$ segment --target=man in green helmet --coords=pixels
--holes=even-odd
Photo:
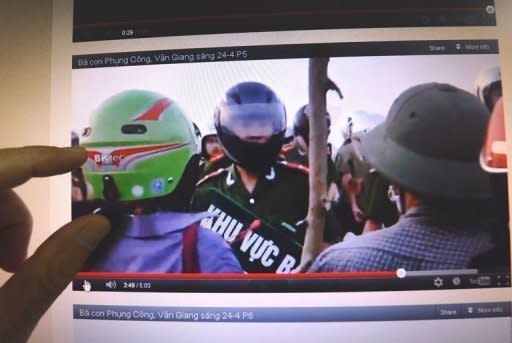
[[[132,272],[242,272],[241,268],[228,245],[216,234],[200,226],[199,222],[206,217],[207,213],[189,213],[185,212],[199,174],[199,151],[198,138],[193,125],[173,101],[159,94],[141,90],[129,90],[115,95],[106,100],[93,115],[90,127],[85,130],[80,144],[87,149],[88,159],[83,168],[83,175],[91,190],[91,196],[100,207],[99,212],[110,218],[113,224],[113,231],[100,245],[84,268],[89,271]]]
[[[405,91],[394,102],[385,121],[362,137],[361,143],[366,152],[369,163],[391,183],[390,194],[402,215],[396,224],[388,228],[352,238],[331,247],[319,256],[310,270],[314,272],[345,271],[373,271],[405,269],[410,270],[439,270],[468,268],[473,257],[493,248],[485,207],[491,195],[488,175],[479,166],[479,155],[483,142],[489,116],[487,109],[471,94],[447,84],[430,83],[416,86]]]

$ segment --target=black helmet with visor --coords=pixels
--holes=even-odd
[[[272,89],[262,83],[254,82],[243,82],[235,85],[226,92],[225,97],[216,108],[214,118],[215,127],[220,141],[227,155],[233,162],[250,171],[258,173],[265,173],[276,160],[282,146],[286,129],[286,111],[284,105]]]

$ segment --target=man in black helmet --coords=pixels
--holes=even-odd
[[[306,167],[277,160],[283,143],[286,126],[286,113],[284,105],[271,88],[261,83],[255,82],[242,82],[230,88],[216,109],[214,119],[216,130],[224,151],[232,162],[229,167],[216,170],[199,181],[192,202],[192,210],[207,210],[211,204],[209,189],[215,189],[252,213],[265,220],[275,227],[283,227],[282,223],[286,223],[292,230],[298,242],[304,239],[304,228],[294,228],[295,224],[306,217],[308,206],[308,171]],[[332,243],[339,241],[335,226],[327,224],[324,237],[324,241]]]
[[[405,269],[410,270],[439,270],[467,268],[474,257],[493,248],[485,207],[491,195],[488,175],[480,168],[478,161],[489,117],[487,109],[472,94],[449,85],[432,83],[419,85],[408,89],[395,100],[385,121],[363,137],[361,143],[366,152],[370,164],[391,182],[390,194],[402,215],[397,223],[389,228],[352,238],[329,248],[319,256],[310,271],[369,271]]]
[[[293,125],[293,137],[291,142],[282,147],[280,155],[285,161],[307,167],[309,167],[309,105],[302,105],[296,113]],[[337,175],[335,166],[329,153],[327,156],[327,183],[328,187],[327,198],[331,205],[336,205],[340,197],[339,190],[336,181]],[[326,119],[328,132],[327,137],[330,133],[331,119],[330,114],[326,111]],[[346,232],[339,223],[338,228],[338,232],[340,236],[343,236]],[[334,221],[334,217],[328,220]]]
[[[303,105],[296,113],[293,126],[293,138],[292,142],[284,146],[281,151],[281,155],[286,161],[302,165],[308,167],[309,163],[308,152],[309,154],[309,109],[308,105]],[[329,183],[336,183],[336,170],[330,155],[329,154],[327,164],[328,167],[327,176]],[[326,111],[326,117],[328,132],[328,136],[331,124],[330,114]]]

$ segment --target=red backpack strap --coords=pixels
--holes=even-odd
[[[182,260],[182,273],[199,273],[200,271],[199,259],[197,245],[198,239],[199,221],[191,225],[184,230],[183,237]]]

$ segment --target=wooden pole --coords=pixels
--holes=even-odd
[[[310,130],[309,145],[309,205],[307,217],[307,226],[299,271],[307,271],[307,270],[321,251],[325,223],[327,194],[327,132],[326,109],[326,91],[328,90],[330,81],[327,75],[327,69],[329,58],[311,58],[309,61],[309,126]]]

